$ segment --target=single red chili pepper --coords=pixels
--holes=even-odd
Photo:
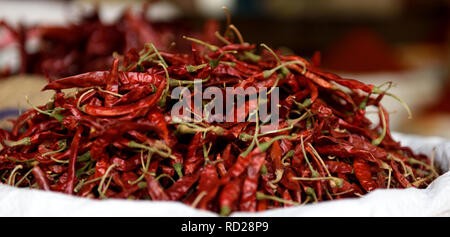
[[[130,131],[136,130],[147,131],[152,131],[156,130],[155,126],[148,122],[142,122],[140,123],[128,121],[124,121],[122,122],[118,122],[107,127],[105,130],[94,142],[91,149],[91,156],[94,161],[104,156],[103,150],[112,142],[120,138],[124,134]]]
[[[113,62],[112,67],[107,79],[106,86],[106,90],[110,92],[117,93],[118,93],[118,87],[119,87],[118,83],[119,83],[118,79],[118,75],[119,59],[115,58]],[[109,93],[106,93],[105,98],[105,106],[108,107],[112,107],[117,100],[116,96]]]
[[[66,193],[71,194],[73,194],[74,189],[73,191],[75,181],[76,165],[76,160],[78,156],[78,154],[79,146],[83,130],[84,130],[82,126],[79,126],[77,129],[72,141],[70,148],[70,154],[69,163],[68,176],[67,184]]]
[[[354,146],[341,144],[339,145],[330,145],[320,146],[316,147],[316,150],[320,153],[318,154],[329,155],[333,155],[341,157],[363,157],[365,160],[377,163],[380,163],[380,160],[376,159],[374,155],[368,151],[356,148]]]
[[[38,165],[37,165],[33,167],[32,170],[33,175],[36,180],[37,183],[40,189],[42,189],[46,191],[50,190],[50,189],[46,176],[42,170]]]
[[[352,173],[353,169],[353,167],[349,164],[342,162],[338,161],[326,160],[325,163],[328,170],[332,173],[337,173],[348,174]]]
[[[135,169],[141,164],[141,154],[137,154],[126,160],[120,158],[120,157],[115,156],[111,158],[111,163],[118,165],[114,168],[117,170],[125,172],[134,170]]]
[[[50,130],[60,127],[60,122],[59,122],[56,120],[49,120],[41,123],[36,124],[30,128],[24,133],[19,137],[19,140],[33,135],[34,134],[43,132],[46,130]]]
[[[23,113],[17,118],[16,123],[14,123],[12,130],[12,136],[14,137],[18,137],[19,133],[19,130],[31,119],[36,115],[38,114],[38,111],[34,110],[29,110]]]
[[[311,68],[313,71],[319,75],[329,79],[330,80],[334,81],[339,84],[348,88],[353,89],[359,89],[363,91],[368,93],[372,93],[374,86],[372,85],[368,85],[359,81],[351,79],[344,79],[332,73],[323,72],[322,70],[315,68]]]
[[[95,116],[117,116],[129,114],[137,110],[151,107],[156,104],[159,100],[162,94],[165,87],[165,81],[158,86],[157,91],[153,94],[141,100],[134,104],[124,105],[112,107],[111,108],[98,106],[84,105],[84,112],[90,115]]]
[[[198,206],[199,208],[203,209],[207,209],[207,205],[214,199],[219,188],[219,178],[217,172],[217,170],[215,166],[211,164],[207,164],[202,168],[200,172],[200,177],[197,192],[199,195],[203,192],[207,193],[206,194],[201,200]]]
[[[377,188],[377,186],[376,182],[372,179],[372,175],[370,171],[370,167],[364,159],[359,157],[355,157],[354,160],[353,167],[356,178],[358,179],[362,187],[368,192],[369,192]]]
[[[256,211],[256,193],[258,186],[258,181],[260,173],[261,168],[266,156],[266,152],[261,152],[253,155],[250,163],[247,170],[247,176],[244,181],[242,189],[242,194],[240,202],[240,210],[253,212]]]
[[[109,71],[99,71],[97,72],[90,72],[73,76],[68,77],[53,81],[46,85],[42,90],[58,90],[71,88],[78,87],[82,88],[98,86],[102,86],[106,84],[106,79],[109,75]]]
[[[186,175],[179,179],[171,186],[167,189],[166,190],[167,195],[170,197],[170,200],[178,200],[184,196],[188,191],[191,187],[195,183],[197,182],[200,176],[198,172],[197,173],[190,175]]]
[[[407,180],[403,174],[399,171],[398,166],[393,159],[391,161],[390,159],[390,164],[393,170],[393,173],[395,177],[402,187],[405,188],[413,187],[413,185]]]
[[[152,200],[169,200],[169,196],[165,193],[163,189],[160,185],[158,181],[151,175],[147,173],[146,175],[145,173],[145,179],[147,183],[147,190]]]
[[[219,195],[219,199],[220,213],[221,216],[225,216],[229,215],[231,211],[233,211],[234,208],[236,204],[237,203],[241,193],[241,184],[242,182],[240,178],[236,178],[229,181],[231,182],[226,183]]]
[[[137,101],[141,99],[147,95],[152,92],[154,92],[153,87],[146,85],[142,85],[144,86],[139,86],[135,88],[134,87],[131,91],[124,95],[114,102],[113,106],[128,104]]]

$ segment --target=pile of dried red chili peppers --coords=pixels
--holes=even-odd
[[[189,45],[175,36],[193,31],[179,20],[168,22],[150,22],[146,16],[147,10],[151,4],[143,4],[142,10],[139,14],[133,12],[131,8],[125,10],[119,19],[111,23],[102,22],[97,9],[90,13],[82,16],[77,22],[66,25],[45,25],[27,26],[21,25],[14,27],[5,21],[0,20],[0,30],[5,30],[5,36],[0,39],[0,49],[2,48],[16,45],[20,56],[20,64],[18,69],[8,67],[0,64],[0,78],[19,73],[46,75],[55,78],[70,76],[85,72],[108,69],[113,61],[113,53],[123,54],[131,49],[140,50],[146,42],[151,42],[160,49],[166,49],[170,47],[179,50],[189,49]],[[205,31],[215,27],[216,23],[212,20],[205,24]]]
[[[394,96],[385,89],[322,71],[316,56],[310,62],[296,55],[280,55],[262,43],[260,49],[254,44],[245,43],[239,31],[230,24],[225,34],[214,34],[221,43],[215,45],[189,37],[183,37],[192,42],[192,52],[188,54],[159,50],[152,44],[147,44],[143,51],[130,50],[125,55],[115,58],[109,71],[95,71],[51,81],[43,90],[56,90],[53,100],[42,106],[36,106],[20,115],[14,122],[12,131],[0,130],[0,181],[9,185],[55,191],[83,197],[164,200],[178,201],[199,208],[227,215],[235,211],[257,211],[351,197],[357,197],[379,188],[424,188],[439,175],[439,170],[427,156],[414,154],[409,147],[403,147],[391,137],[388,114],[379,102],[385,96]],[[177,101],[169,96],[172,89],[180,84],[191,90],[195,78],[202,79],[204,86],[229,87],[279,87],[279,126],[276,130],[261,132],[259,122],[211,123],[204,121],[193,123],[183,123],[171,118],[171,106]],[[368,106],[378,107],[380,124],[373,124],[364,116]],[[246,117],[251,113],[251,101],[246,101]],[[68,93],[65,89],[76,88]]]

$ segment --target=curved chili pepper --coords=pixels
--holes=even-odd
[[[78,154],[79,146],[83,130],[83,126],[79,126],[77,129],[72,141],[70,148],[70,155],[69,162],[68,177],[69,175],[67,182],[66,193],[71,194],[73,194],[74,189],[73,191],[75,181],[76,165],[76,160],[78,156]]]
[[[198,186],[197,193],[200,194],[203,192],[206,192],[206,194],[201,200],[198,206],[199,208],[203,209],[207,209],[207,206],[210,201],[214,199],[219,188],[219,180],[216,167],[215,166],[211,164],[206,164],[208,165],[204,166],[200,172],[200,177]]]
[[[368,192],[369,192],[377,188],[377,186],[376,182],[372,179],[372,175],[370,171],[370,167],[364,159],[359,157],[355,157],[354,160],[353,167],[355,174],[356,177],[359,181],[362,187]]]
[[[233,210],[235,205],[239,198],[241,191],[241,183],[242,183],[241,179],[237,178],[230,180],[230,182],[226,183],[219,195],[219,199],[220,213],[221,216],[227,216]]]
[[[147,183],[147,190],[152,200],[169,200],[169,196],[168,196],[160,185],[158,181],[151,175],[147,173],[146,175],[145,173],[145,179]]]
[[[247,170],[247,176],[244,181],[242,189],[242,194],[240,202],[240,210],[253,212],[256,211],[256,193],[258,186],[258,179],[260,175],[259,173],[263,163],[266,157],[266,153],[264,152],[253,155],[250,163]]]
[[[169,196],[170,200],[178,200],[184,196],[188,191],[191,187],[195,183],[197,182],[200,176],[200,175],[197,171],[197,173],[190,175],[186,175],[179,179],[171,186],[166,190],[166,194]]]
[[[398,166],[393,159],[391,161],[390,159],[390,164],[393,170],[393,173],[395,177],[402,187],[403,186],[405,188],[413,187],[413,186],[401,173],[398,168]]]
[[[106,90],[110,92],[117,93],[118,93],[118,83],[119,83],[118,79],[118,75],[119,59],[115,58],[113,62],[111,70],[109,75],[108,76],[106,84]],[[108,107],[112,107],[115,102],[116,100],[117,102],[117,98],[116,96],[109,93],[108,92],[105,96],[105,106]]]
[[[34,176],[36,180],[36,181],[38,184],[39,188],[44,190],[46,191],[50,190],[50,189],[46,176],[42,170],[38,165],[37,165],[32,168],[33,177]]]
[[[160,98],[162,94],[165,87],[166,82],[162,82],[158,87],[155,93],[139,101],[135,104],[127,105],[116,106],[111,108],[98,106],[86,105],[84,107],[84,112],[90,115],[95,116],[117,116],[129,114],[137,110],[150,107],[156,104]]]
[[[332,173],[337,173],[348,174],[352,173],[353,169],[354,168],[350,165],[346,163],[338,161],[334,161],[330,160],[329,161],[325,161],[326,166],[328,170]]]

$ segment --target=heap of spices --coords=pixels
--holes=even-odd
[[[124,54],[131,49],[141,50],[146,42],[151,42],[160,49],[189,50],[189,44],[175,36],[192,31],[188,26],[179,20],[174,20],[170,22],[150,22],[145,15],[151,4],[145,3],[141,13],[134,13],[131,8],[127,8],[117,20],[111,23],[106,23],[101,20],[98,9],[83,16],[75,22],[63,26],[43,24],[39,25],[21,25],[15,26],[9,25],[6,21],[0,20],[0,31],[4,31],[0,40],[0,49],[7,47],[16,47],[20,58],[19,68],[12,68],[7,65],[0,65],[0,78],[20,73],[44,75],[54,78],[70,76],[86,72],[100,70],[107,70],[112,62],[114,53]],[[205,31],[214,29],[218,24],[210,20],[205,26]]]
[[[44,89],[57,92],[49,103],[24,112],[14,121],[12,131],[0,130],[0,182],[8,185],[47,190],[98,199],[114,198],[176,201],[225,216],[236,211],[256,211],[352,197],[358,197],[380,188],[386,189],[415,187],[425,189],[441,172],[426,155],[418,155],[392,138],[389,127],[389,115],[379,102],[385,96],[397,97],[381,87],[366,84],[321,70],[317,59],[312,63],[297,55],[280,55],[263,43],[260,47],[246,42],[236,27],[229,23],[224,34],[215,31],[209,38],[216,37],[222,43],[214,44],[189,37],[183,37],[192,42],[192,52],[187,54],[164,51],[149,42],[140,52],[130,49],[125,55],[114,58],[109,71],[95,71],[51,81]],[[204,86],[217,88],[234,87],[279,88],[278,126],[272,130],[262,130],[265,121],[223,122],[209,122],[203,117],[193,122],[186,122],[172,116],[171,111],[178,99],[170,96],[174,88],[181,86],[194,93],[195,79],[201,80]],[[364,116],[368,106],[378,107],[380,122],[375,125]],[[259,110],[252,99],[244,103],[246,108],[245,119],[249,118]],[[77,88],[75,93],[64,93],[62,89]],[[206,106],[212,99],[203,98],[202,105]],[[188,104],[188,111],[194,113],[193,105]],[[267,100],[273,100],[269,89]]]

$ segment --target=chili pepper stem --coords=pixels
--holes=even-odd
[[[275,177],[277,178],[273,179],[275,180],[269,181],[269,185],[270,185],[272,189],[276,189],[276,184],[282,179],[284,171],[283,169],[277,169],[275,172]]]
[[[216,52],[219,48],[216,46],[205,42],[198,39],[193,38],[185,36],[183,36],[183,40],[184,39],[200,44],[205,46],[211,51]]]
[[[51,111],[53,112],[44,111],[35,106],[30,103],[28,96],[25,96],[25,98],[27,102],[32,108],[40,113],[54,118],[60,122],[62,122],[64,118],[65,117],[59,114],[55,112],[58,112],[56,111],[64,110],[64,108],[55,108]]]
[[[395,99],[401,103],[403,107],[407,110],[408,115],[408,119],[412,119],[412,113],[409,107],[404,100],[403,100],[399,97],[394,94],[384,91],[383,91],[378,87],[374,87],[372,91],[372,93],[376,94],[380,94],[384,92],[385,92],[385,94]]]
[[[16,166],[15,166],[13,170],[12,170],[10,175],[7,181],[7,184],[13,186],[14,184],[15,172],[16,174],[17,170],[24,168],[23,167],[22,165],[18,165]]]
[[[207,191],[202,191],[195,199],[191,205],[191,206],[195,208],[198,205],[205,195],[207,195]]]
[[[224,33],[224,37],[225,35],[226,37],[229,32],[230,28],[229,26],[231,25],[231,15],[228,8],[226,6],[222,6],[222,8],[226,16],[226,29]]]
[[[175,182],[175,180],[169,175],[164,173],[162,174],[161,174],[157,177],[154,179],[158,181],[160,179],[164,177],[166,177],[170,179],[174,184]]]
[[[293,180],[304,181],[316,181],[329,180],[335,182],[338,187],[341,188],[343,188],[342,187],[344,180],[340,178],[334,177],[315,177],[311,178],[305,177],[294,177],[290,178]]]
[[[313,144],[309,143],[308,144],[311,149],[313,153],[319,160],[321,164],[324,168],[330,178],[332,176],[328,169],[323,160],[317,151],[312,145]]]
[[[312,196],[312,197],[314,201],[314,202],[318,202],[316,194],[313,188],[309,187],[308,186],[305,190],[306,194],[310,196]]]
[[[80,96],[78,100],[77,101],[77,105],[76,105],[79,110],[81,110],[81,109],[80,105],[82,100],[85,96],[95,90],[93,89],[95,88],[92,88],[86,91],[82,94]]]
[[[242,46],[243,44],[244,46],[245,42],[242,35],[238,29],[237,28],[237,27],[232,24],[228,25],[229,29],[233,30],[233,31],[238,38],[239,41]]]
[[[105,195],[105,193],[109,185],[107,185],[103,188],[104,184],[105,181],[107,177],[111,171],[111,170],[117,166],[117,164],[111,164],[107,169],[104,175],[102,176],[98,189],[99,194],[102,199],[107,198]],[[109,182],[107,183],[109,184]]]
[[[25,174],[24,175],[15,185],[17,187],[21,184],[32,171],[32,168]]]
[[[22,163],[23,162],[30,162],[35,161],[35,158],[30,159],[26,160],[18,160],[11,157],[7,155],[5,155],[5,158],[14,162]]]
[[[319,175],[319,174],[312,166],[307,157],[307,156],[304,145],[303,136],[302,134],[301,137],[300,136],[302,150],[304,157],[311,172],[313,177],[318,177]]]
[[[381,119],[382,127],[383,127],[381,135],[376,139],[372,141],[372,144],[378,146],[383,140],[386,134],[386,130],[387,128],[385,115],[382,108],[380,108]]]
[[[5,145],[9,146],[7,147],[23,146],[27,146],[31,145],[31,141],[30,137],[26,137],[22,139],[17,141],[12,141],[6,140],[4,141]]]
[[[293,150],[291,150],[288,152],[287,153],[281,160],[281,164],[282,162],[283,166],[289,166],[290,164],[285,162],[286,159],[292,157],[295,153],[295,151]]]
[[[175,170],[179,178],[182,178],[183,176],[183,171],[182,173],[183,165],[182,163],[175,163],[174,162],[173,167]]]
[[[256,195],[256,199],[259,200],[270,200],[285,204],[296,206],[301,204],[298,203],[293,201],[287,200],[285,200],[281,198],[275,196],[267,195],[261,192],[257,192]]]
[[[145,174],[149,172],[148,171],[150,164],[151,158],[153,154],[153,152],[149,151],[148,154],[147,159],[145,164],[144,165],[143,158],[143,154],[141,151],[141,163],[143,167],[142,168],[143,173],[142,171],[141,177],[140,175],[136,180],[132,181],[128,181],[128,183],[133,185],[139,182],[143,179],[145,178]]]
[[[215,33],[215,36],[223,43],[227,45],[233,44],[221,35],[220,34],[217,30]]]

